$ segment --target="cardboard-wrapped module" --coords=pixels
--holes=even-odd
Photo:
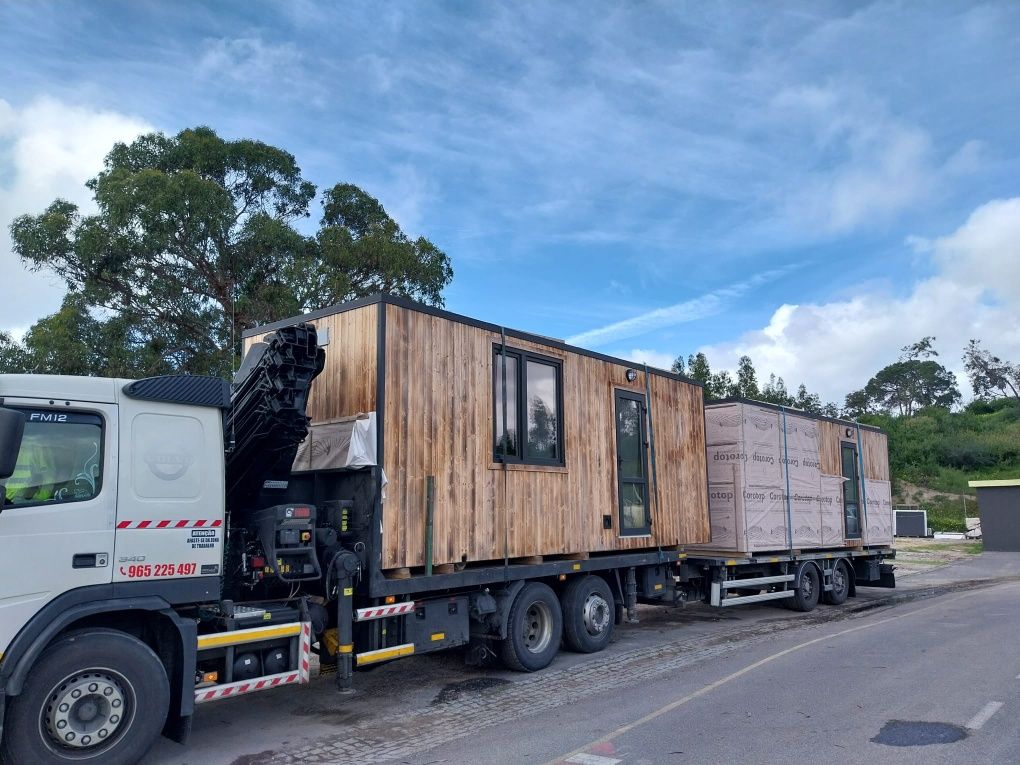
[[[888,469],[887,436],[878,429],[846,421],[816,417],[803,412],[745,400],[730,400],[706,405],[706,430],[711,542],[695,548],[742,553],[885,545],[891,544],[893,514]],[[860,536],[847,526],[844,498],[845,485],[851,480],[858,481]],[[843,461],[844,448],[852,447],[854,478],[843,476],[850,466]]]

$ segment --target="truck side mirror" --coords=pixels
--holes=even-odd
[[[26,420],[23,413],[10,409],[0,407],[0,481],[9,478],[14,474],[24,432]]]

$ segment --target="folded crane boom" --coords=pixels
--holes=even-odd
[[[317,346],[317,330],[309,323],[270,332],[247,353],[234,379],[231,407],[223,424],[227,446],[225,467],[227,508],[230,513],[251,511],[264,488],[285,487],[290,474],[297,448],[307,435],[309,421],[306,408],[311,383],[323,368],[326,353]]]

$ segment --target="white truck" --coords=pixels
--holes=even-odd
[[[6,763],[136,763],[161,733],[184,743],[196,704],[309,680],[313,650],[343,691],[351,687],[354,667],[462,645],[476,659],[497,651],[515,669],[532,671],[549,665],[561,645],[587,652],[602,650],[625,613],[633,621],[637,602],[682,604],[693,599],[721,606],[782,597],[799,610],[811,610],[821,597],[841,603],[857,584],[893,585],[888,548],[729,560],[671,550],[641,551],[523,565],[482,567],[400,581],[381,577],[378,552],[383,475],[379,467],[292,475],[293,456],[307,429],[304,406],[309,386],[323,364],[313,326],[303,325],[275,332],[248,355],[233,383],[202,377],[161,377],[137,381],[51,376],[0,376],[0,557],[7,573],[0,582],[0,755]]]

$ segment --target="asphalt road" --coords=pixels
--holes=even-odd
[[[584,765],[628,765],[703,762],[775,763],[779,762],[846,763],[1020,763],[1020,583],[1014,582],[876,610],[858,619],[783,632],[765,644],[722,659],[695,665],[663,678],[588,699],[556,712],[487,730],[484,735],[437,748],[401,761],[413,763],[577,763]]]
[[[295,686],[199,707],[188,747],[162,740],[143,765],[290,765],[310,763],[415,763],[575,763],[594,765],[699,762],[1020,762],[1016,720],[1020,717],[1020,607],[1020,554],[988,554],[906,578],[895,592],[865,588],[844,607],[822,606],[807,615],[765,605],[718,610],[697,606],[685,610],[643,607],[641,625],[620,625],[608,650],[592,656],[561,652],[549,669],[531,674],[465,667],[457,651],[403,659],[357,675],[355,696],[338,696],[330,677],[315,678],[310,686]],[[916,743],[922,736],[960,737],[955,743],[900,747],[871,741],[884,730],[893,743]],[[945,723],[947,728],[886,726],[890,721]]]

